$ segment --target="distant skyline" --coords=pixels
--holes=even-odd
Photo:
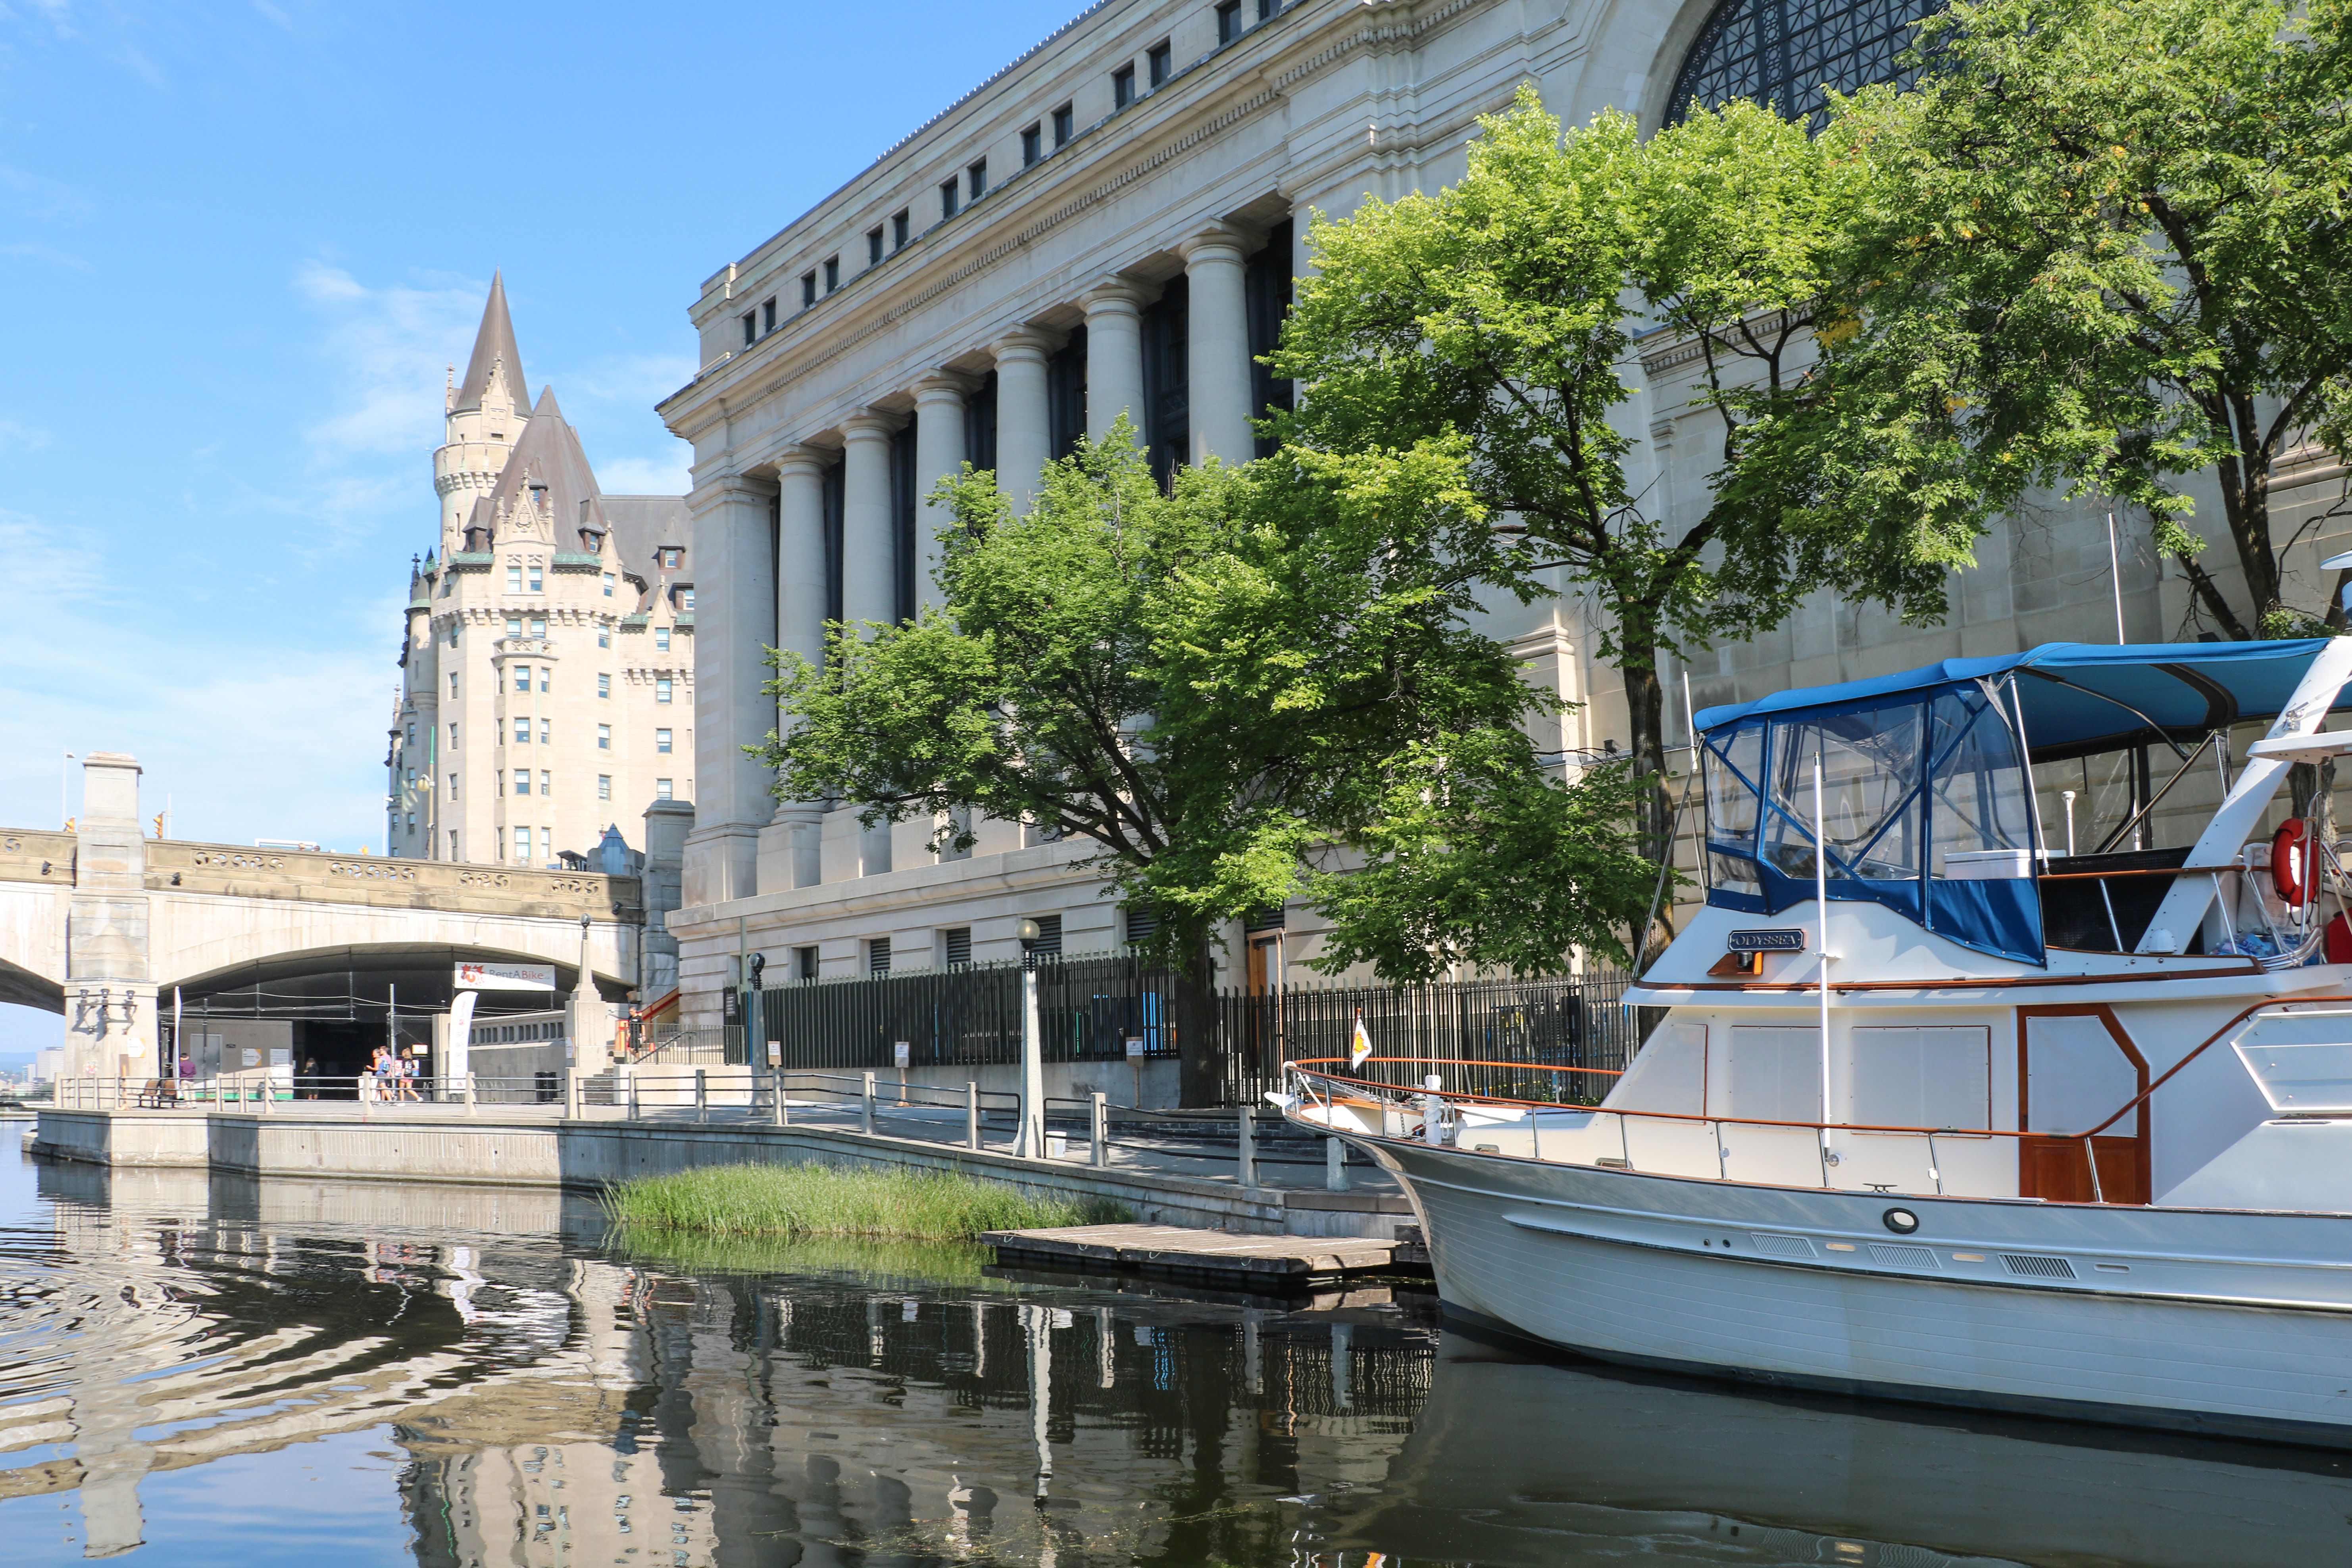
[[[744,254],[1080,9],[1080,0],[670,8],[611,5],[0,3],[0,827],[53,828],[80,800],[65,752],[131,751],[142,760],[148,817],[171,807],[170,836],[240,843],[262,836],[382,852],[383,756],[408,561],[436,539],[431,470],[446,365],[463,362],[493,269],[503,268],[532,394],[551,382],[608,491],[683,492],[688,455],[652,411],[696,369],[687,310],[708,275]],[[0,1050],[31,1049],[56,1028],[0,1008]]]

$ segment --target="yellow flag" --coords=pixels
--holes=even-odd
[[[1351,1068],[1360,1068],[1372,1053],[1372,1045],[1360,1011],[1356,1016],[1353,1027],[1350,1060]]]

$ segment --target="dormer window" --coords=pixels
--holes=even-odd
[[[683,547],[662,547],[660,553],[660,564],[663,570],[676,570],[682,565]]]
[[[669,650],[671,645],[671,630],[667,627],[659,627],[655,629],[655,642],[656,650],[666,652]]]

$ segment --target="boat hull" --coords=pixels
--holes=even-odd
[[[2271,1439],[2352,1445],[2352,1217],[2148,1209],[1756,1186],[1509,1159],[1389,1140],[1365,1140],[1374,1158],[1399,1175],[1421,1214],[1442,1297],[1452,1309],[1545,1343],[1617,1362],[1816,1389]]]

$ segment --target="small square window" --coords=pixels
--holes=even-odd
[[[667,778],[656,779],[656,799],[667,801],[673,798],[673,780]]]
[[[656,732],[656,747],[657,754],[671,754],[673,750],[673,730],[669,728],[657,728]]]
[[[515,858],[518,862],[528,862],[531,857],[531,830],[527,827],[517,827],[514,831]]]
[[[506,620],[506,635],[510,638],[522,636],[523,623],[520,616],[509,616]]]
[[[611,749],[611,726],[607,724],[600,724],[597,727],[597,749],[607,750]]]
[[[526,745],[530,743],[530,721],[528,717],[517,717],[514,721],[514,737],[516,745]]]
[[[828,295],[839,287],[840,278],[839,257],[828,257],[823,266],[824,280],[824,290]]]
[[[606,673],[600,673],[597,676],[597,695],[600,699],[609,699],[611,693],[611,675]]]
[[[1150,48],[1147,54],[1150,86],[1155,89],[1164,84],[1172,74],[1172,49],[1170,42],[1164,40]]]
[[[1129,64],[1119,68],[1112,73],[1112,80],[1115,110],[1123,109],[1134,101],[1136,95],[1136,73],[1133,66]]]
[[[1024,168],[1033,165],[1041,161],[1043,154],[1043,131],[1041,124],[1032,124],[1021,131],[1022,162]]]
[[[671,629],[667,627],[656,627],[655,631],[655,644],[657,651],[668,651],[671,646]]]
[[[941,220],[950,219],[957,214],[961,204],[961,185],[958,180],[952,178],[942,183],[939,189]]]
[[[1217,41],[1221,46],[1234,41],[1243,30],[1241,13],[1241,0],[1225,0],[1215,7],[1217,29]]]
[[[534,593],[543,592],[542,567],[536,565],[528,568],[529,582],[529,591]]]
[[[1053,110],[1051,117],[1054,145],[1057,149],[1067,143],[1075,133],[1075,121],[1074,104],[1066,104]]]
[[[745,313],[740,319],[743,345],[748,347],[755,343],[759,336],[756,311]]]
[[[878,265],[884,256],[884,229],[878,226],[867,232],[868,266]]]
[[[908,242],[910,235],[910,212],[902,210],[891,217],[892,246],[894,251],[904,247]]]
[[[513,793],[518,796],[527,796],[530,794],[530,771],[526,768],[514,769],[513,783]]]
[[[515,669],[515,691],[528,693],[531,688],[531,673],[530,666],[527,664],[516,664]]]
[[[546,621],[544,617],[530,617],[530,635],[535,639],[543,639],[547,636]]]
[[[604,597],[610,598],[614,597],[615,586],[615,574],[604,572],[602,576],[602,592]]]
[[[601,649],[608,649],[611,645],[611,633],[609,628],[600,626],[597,636],[597,646]]]
[[[610,800],[612,797],[612,780],[610,775],[598,775],[597,795],[598,800]]]
[[[817,297],[817,274],[813,271],[803,276],[801,279],[803,308],[810,308],[815,303]]]
[[[672,677],[662,676],[656,679],[656,699],[658,704],[668,704],[672,702]]]
[[[689,586],[682,591],[679,597],[679,610],[685,613],[691,613],[694,609],[694,590]]]
[[[661,551],[661,564],[665,569],[675,570],[682,565],[683,547],[664,547]]]

